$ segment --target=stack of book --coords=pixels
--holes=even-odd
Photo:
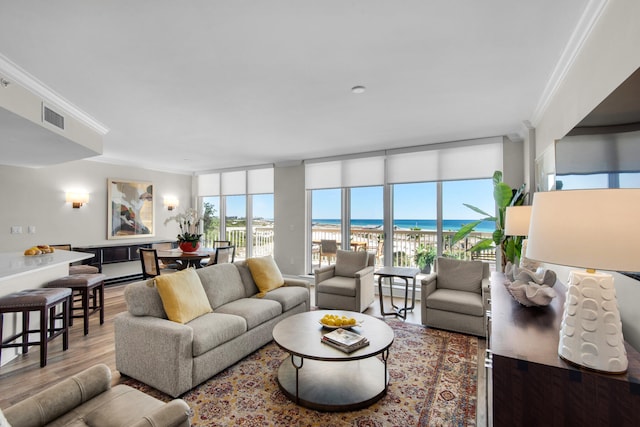
[[[369,345],[369,342],[366,337],[345,329],[339,328],[324,335],[321,340],[324,343],[332,346],[346,353],[350,353],[358,349]]]

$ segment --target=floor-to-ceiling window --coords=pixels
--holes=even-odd
[[[486,217],[466,205],[475,207],[492,216],[495,214],[495,203],[493,197],[493,184],[492,179],[476,179],[474,180],[444,181],[442,185],[442,210],[443,254],[447,256],[462,259],[469,259],[472,255],[469,251],[477,242],[490,237],[495,229],[495,222],[485,221],[477,225],[467,237],[461,241],[453,243],[451,238],[462,226]],[[495,250],[492,255],[495,256]]]
[[[323,240],[334,240],[337,245],[341,243],[342,207],[342,189],[319,189],[311,191],[311,200],[312,212],[311,221],[312,237],[311,241],[312,249],[312,268],[319,267],[324,261],[326,265],[336,258],[328,255],[331,243],[325,241],[323,249]]]
[[[202,242],[204,247],[214,247],[213,241],[221,240],[220,237],[220,215],[221,211],[220,206],[220,197],[218,196],[202,197],[203,227],[203,233]]]
[[[309,230],[315,243],[321,239],[321,228],[333,224],[332,233],[336,239],[348,239],[352,242],[366,241],[367,249],[380,255],[376,265],[418,266],[418,261],[423,260],[418,254],[428,252],[431,258],[433,254],[469,258],[470,241],[492,231],[489,223],[480,224],[472,235],[461,246],[452,248],[445,238],[467,221],[480,219],[480,214],[464,207],[464,203],[477,206],[492,216],[495,211],[491,175],[502,166],[502,138],[485,138],[487,139],[426,146],[413,149],[391,150],[384,153],[368,153],[369,157],[358,158],[350,157],[305,162],[305,182],[310,202]],[[318,250],[315,244],[309,249],[313,262],[309,266],[317,266]]]
[[[250,195],[252,210],[251,225],[252,247],[252,256],[262,256],[273,255],[274,248],[273,244],[274,230],[274,194],[257,194],[255,195]]]
[[[433,249],[438,250],[437,231],[437,186],[435,182],[418,182],[420,183],[393,184],[393,228],[391,241],[393,245],[391,266],[416,266],[415,254],[417,250],[428,250]]]
[[[246,259],[247,255],[247,195],[229,195],[225,197],[225,204],[226,208],[225,215],[225,240],[230,241],[232,245],[236,247],[235,259]]]
[[[198,186],[199,208],[202,212],[211,214],[211,221],[203,224],[204,242],[206,247],[213,247],[213,240],[229,240],[236,248],[236,259],[243,259],[254,256],[272,255],[274,244],[273,222],[274,217],[273,180],[273,167],[255,168],[257,169],[225,171],[198,175]]]
[[[375,265],[380,266],[384,265],[384,209],[383,186],[372,186],[370,187],[359,187],[351,188],[349,192],[350,206],[350,242],[352,249],[368,251],[376,256]]]

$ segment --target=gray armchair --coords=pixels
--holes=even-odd
[[[346,251],[338,250],[335,264],[315,270],[315,304],[320,308],[345,310],[357,312],[362,312],[375,301],[374,274],[374,268],[375,256],[365,251]]]
[[[436,271],[422,279],[421,291],[421,308],[422,324],[427,326],[485,337],[486,333],[486,312],[488,307],[490,276],[490,264],[480,261],[465,261],[441,257],[436,260]]]
[[[98,364],[40,392],[2,411],[12,427],[53,425],[60,426],[73,425],[147,427],[188,427],[190,423],[190,409],[182,399],[175,399],[166,403],[126,385],[118,385],[111,387],[111,371],[105,364]],[[0,411],[0,426],[2,416]]]

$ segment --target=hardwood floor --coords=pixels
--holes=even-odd
[[[69,348],[66,352],[62,350],[62,338],[58,337],[49,343],[47,367],[39,368],[39,347],[33,347],[28,354],[19,356],[0,368],[0,408],[6,408],[43,389],[57,383],[66,378],[98,363],[105,363],[113,372],[113,384],[119,383],[120,377],[115,366],[114,329],[113,319],[117,314],[126,310],[123,294],[125,284],[105,288],[105,323],[100,326],[98,314],[90,317],[89,335],[83,336],[82,319],[75,319],[70,331]],[[483,366],[485,346],[485,339],[480,339],[478,357],[478,383],[477,426],[486,426],[485,372]],[[406,321],[410,323],[421,324],[420,304],[417,300],[415,309],[408,313]],[[378,299],[364,313],[374,316],[379,316],[380,310]],[[387,310],[391,301],[385,296],[385,307]],[[312,291],[312,305],[314,304]]]

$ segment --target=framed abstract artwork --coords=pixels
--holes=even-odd
[[[108,183],[108,239],[116,239],[137,238],[154,236],[154,221],[153,184],[149,182],[143,182],[109,178]]]

